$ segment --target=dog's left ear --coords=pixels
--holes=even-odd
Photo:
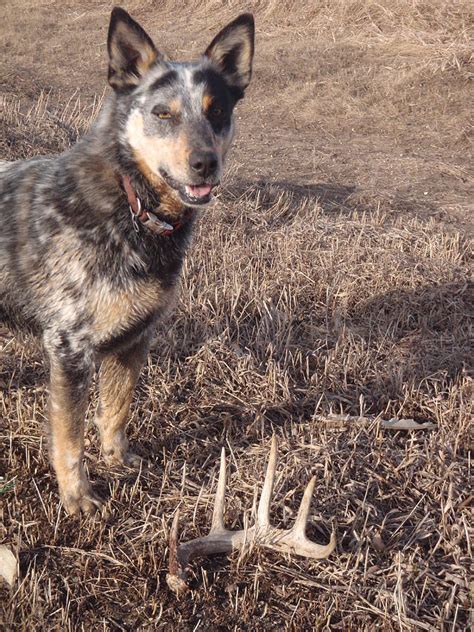
[[[221,30],[208,47],[205,54],[221,72],[231,88],[235,88],[238,96],[243,97],[243,92],[250,82],[252,71],[252,63],[254,52],[254,46],[255,28],[252,14],[247,13],[241,15]]]
[[[108,79],[111,86],[118,91],[128,90],[136,86],[145,72],[160,56],[151,39],[141,26],[123,9],[116,7],[112,10],[109,28],[107,44],[109,56],[109,68]]]

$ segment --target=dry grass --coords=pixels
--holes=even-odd
[[[178,311],[160,330],[133,405],[130,434],[148,464],[139,472],[105,469],[92,423],[88,431],[87,462],[94,485],[110,501],[107,519],[70,519],[60,509],[45,447],[46,376],[39,350],[5,333],[0,338],[0,471],[6,478],[0,489],[0,540],[18,546],[22,580],[14,592],[0,587],[0,622],[5,629],[118,630],[467,630],[472,586],[472,395],[473,320],[472,251],[463,226],[432,195],[433,212],[425,213],[425,169],[439,163],[438,142],[412,170],[415,185],[409,192],[383,178],[386,169],[397,170],[397,152],[389,145],[377,164],[381,187],[372,181],[374,158],[352,154],[363,186],[353,194],[339,163],[310,153],[315,138],[298,133],[298,124],[320,125],[340,143],[346,141],[344,112],[352,111],[363,123],[360,143],[381,133],[384,98],[397,95],[390,103],[400,120],[387,119],[385,133],[408,137],[410,93],[418,105],[428,103],[419,87],[411,90],[422,75],[431,96],[431,108],[417,115],[415,129],[431,143],[437,129],[424,129],[435,120],[448,146],[443,168],[455,170],[451,180],[441,180],[436,191],[467,213],[468,198],[461,182],[468,169],[465,145],[456,150],[468,103],[463,64],[445,65],[450,49],[459,61],[466,50],[467,3],[329,2],[301,9],[299,3],[258,2],[262,55],[254,94],[242,111],[250,119],[251,139],[240,138],[232,173],[217,205],[203,215],[185,271]],[[166,588],[167,536],[173,513],[179,504],[183,539],[203,533],[209,525],[220,447],[226,444],[231,460],[226,525],[240,528],[262,477],[272,432],[280,437],[280,463],[273,515],[274,524],[289,527],[310,474],[318,474],[310,535],[325,542],[334,523],[339,547],[328,561],[315,562],[256,551],[241,560],[237,555],[195,562],[190,594],[178,601]],[[69,106],[59,108],[42,96],[26,112],[10,94],[3,106],[2,159],[56,151],[74,141],[94,114],[95,105],[69,98]],[[377,423],[336,428],[320,419],[330,412],[412,417],[437,423],[436,431],[411,433],[381,431]],[[303,99],[309,68],[297,69],[298,58],[326,47],[316,66],[328,79],[310,85],[321,94],[311,110],[295,105],[295,129],[281,126],[281,114],[293,90]],[[207,32],[243,6],[241,2],[207,2],[178,4],[176,21],[202,20]],[[283,42],[293,42],[281,101],[272,101],[261,84],[275,80],[271,63]],[[268,153],[263,140],[254,152],[260,120],[267,113],[274,130]],[[367,93],[353,94],[358,60],[373,73],[366,76]],[[393,86],[382,72],[387,56],[392,56],[400,83]],[[456,96],[441,108],[440,76]],[[274,182],[251,182],[253,167],[260,178],[271,162]],[[299,171],[287,169],[287,159],[299,151]],[[322,169],[331,185],[313,184]],[[159,4],[149,2],[141,11],[150,15]],[[169,5],[159,2],[160,16]],[[319,41],[313,35],[327,27]]]

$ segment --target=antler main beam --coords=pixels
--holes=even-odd
[[[187,589],[186,579],[188,565],[193,558],[238,550],[245,550],[253,546],[258,546],[314,559],[323,559],[328,557],[337,545],[334,531],[327,545],[320,545],[308,539],[305,532],[316,477],[312,477],[305,490],[294,525],[291,529],[285,530],[273,527],[270,523],[270,506],[277,461],[277,442],[275,434],[272,439],[271,449],[264,482],[258,506],[255,524],[251,528],[235,531],[226,530],[224,526],[224,511],[226,475],[225,451],[222,447],[219,475],[212,520],[209,534],[178,545],[179,510],[176,511],[170,532],[169,543],[169,572],[167,576],[168,586],[177,594]]]

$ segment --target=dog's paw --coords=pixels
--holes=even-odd
[[[81,513],[86,514],[93,514],[99,511],[101,511],[104,505],[104,501],[99,496],[93,492],[91,487],[88,487],[88,489],[80,493],[71,494],[71,493],[61,494],[64,507],[69,515],[77,515]]]
[[[129,449],[129,442],[123,429],[111,433],[102,435],[102,452],[106,463],[110,466],[123,466],[133,468],[139,468],[142,463],[142,458]]]
[[[133,452],[128,450],[124,451],[120,450],[113,450],[115,451],[104,452],[104,457],[108,465],[113,466],[123,466],[133,468],[140,468],[143,460],[140,456]]]

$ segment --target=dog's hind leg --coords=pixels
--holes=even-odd
[[[64,335],[45,340],[45,345],[50,361],[50,404],[51,450],[52,462],[57,476],[61,498],[68,513],[91,512],[101,507],[102,502],[93,492],[85,472],[83,463],[84,449],[84,421],[88,399],[88,389],[93,365],[92,358],[83,353],[72,353],[70,343]]]
[[[98,410],[96,416],[96,422],[100,432],[103,454],[108,463],[138,467],[141,461],[140,457],[129,451],[129,445],[125,430],[127,418],[135,386],[149,348],[149,336],[144,336],[139,341],[125,351],[110,354],[105,357],[101,365],[99,381],[100,397]]]

